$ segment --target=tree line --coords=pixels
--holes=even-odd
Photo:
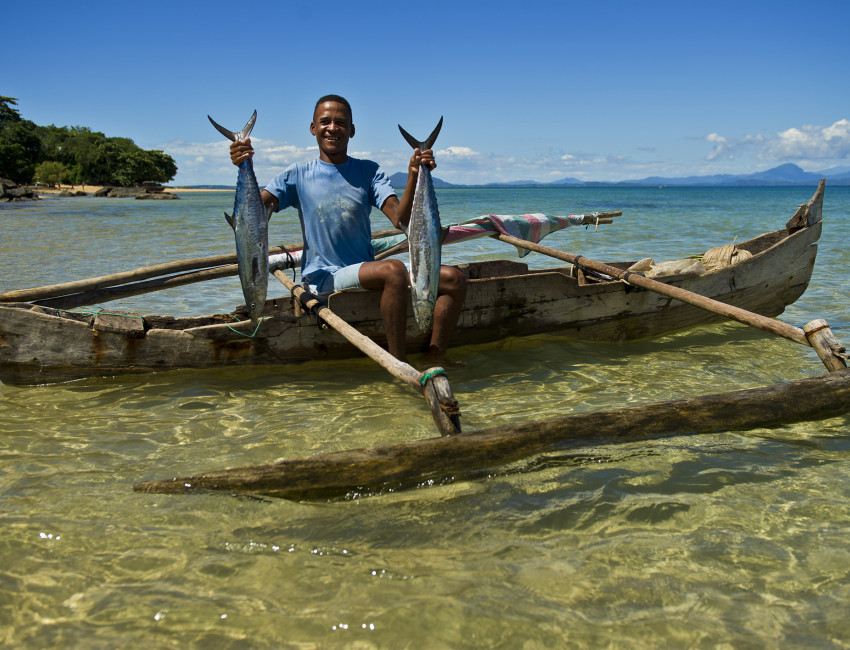
[[[0,178],[7,178],[20,184],[43,183],[50,185],[60,183],[122,186],[138,185],[147,181],[163,183],[171,181],[177,173],[177,166],[172,157],[159,150],[143,150],[129,138],[107,137],[86,127],[76,126],[69,127],[41,126],[23,118],[15,107],[18,103],[16,98],[0,96]]]

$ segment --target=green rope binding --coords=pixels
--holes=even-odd
[[[66,310],[57,310],[57,312],[62,312],[70,314],[88,315],[99,316],[97,315],[112,316],[130,318],[136,318],[145,321],[142,316],[137,315],[107,312],[99,308],[97,311],[88,311]]]
[[[426,386],[427,382],[434,378],[436,376],[447,376],[446,371],[442,368],[437,367],[421,374],[419,381],[422,386]]]
[[[236,329],[229,324],[225,323],[228,328],[235,333],[247,338],[254,338],[258,331],[260,326],[266,317],[261,317],[258,322],[254,331],[252,334],[247,334],[240,331]],[[238,322],[240,322],[238,318],[234,315],[230,315]]]

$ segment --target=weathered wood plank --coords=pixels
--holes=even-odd
[[[145,335],[145,323],[142,314],[126,312],[96,312],[92,327],[95,331],[116,333],[123,334],[131,338],[143,338]]]

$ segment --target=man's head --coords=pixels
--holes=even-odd
[[[310,125],[310,133],[316,137],[320,152],[320,159],[334,164],[344,163],[347,159],[347,148],[349,139],[354,136],[355,131],[352,119],[352,112],[349,102],[339,95],[325,95],[318,100],[314,109],[313,120]]]
[[[328,94],[318,99],[314,108],[314,119],[319,106],[327,102],[339,103],[347,108],[349,121],[353,122],[351,105],[344,97],[334,94]]]

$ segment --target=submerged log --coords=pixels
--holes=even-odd
[[[184,493],[202,490],[220,490],[292,498],[340,496],[353,491],[376,491],[414,486],[428,481],[453,480],[474,476],[480,471],[581,442],[592,444],[650,439],[668,436],[752,429],[826,418],[850,411],[850,369],[843,369],[820,376],[784,384],[565,417],[554,420],[494,428],[391,445],[324,454],[254,466],[214,471],[187,477],[140,483],[133,487],[138,492]]]

